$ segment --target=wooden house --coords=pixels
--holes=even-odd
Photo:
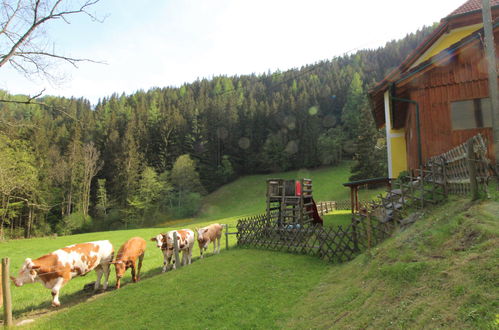
[[[491,108],[488,89],[488,76],[483,41],[482,0],[469,0],[442,20],[434,32],[407,57],[402,64],[369,91],[373,114],[378,128],[386,127],[389,177],[393,178],[403,171],[416,169],[430,157],[443,153],[460,144],[480,132],[488,141],[488,157],[494,160],[491,114]],[[499,0],[491,0],[494,37],[497,55],[499,36]]]

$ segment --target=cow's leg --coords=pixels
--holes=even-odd
[[[182,251],[182,255],[181,266],[185,266],[187,263],[187,254],[188,248],[187,248]]]
[[[137,282],[136,273],[136,267],[135,269],[136,264],[134,261],[130,267],[131,269],[132,280],[135,284]]]
[[[218,246],[217,253],[220,253],[220,247],[221,241],[221,237],[219,237],[218,236],[217,241]]]
[[[100,265],[95,268],[95,269],[97,276],[97,278],[94,287],[94,291],[96,291],[98,290],[100,286],[100,282],[103,274],[103,269],[102,265]]]
[[[190,247],[188,253],[188,264],[190,265],[192,262],[192,257],[193,247]]]
[[[64,279],[61,277],[59,278],[57,278],[56,282],[52,288],[51,293],[53,297],[52,304],[52,306],[56,307],[60,306],[59,295],[60,289],[62,288]]]
[[[142,265],[143,257],[144,259],[144,254],[141,254],[139,257],[138,267],[137,272],[137,281],[140,281],[140,273]]]
[[[214,241],[213,239],[213,254],[216,254],[217,250],[216,249],[216,237]]]
[[[170,255],[168,256],[165,252],[165,256],[164,263],[163,272],[166,272],[168,267],[170,263],[171,262],[172,262],[173,266],[172,267],[173,269],[177,268],[175,266],[175,260],[172,261],[172,255]]]
[[[201,246],[200,249],[200,259],[203,259],[204,255],[203,254],[204,250],[204,246]]]
[[[111,265],[108,263],[104,263],[102,266],[103,271],[104,275],[104,277],[103,290],[107,290],[110,273],[110,269]]]

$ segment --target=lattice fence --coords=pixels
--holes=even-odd
[[[433,181],[442,185],[448,193],[455,194],[467,194],[471,192],[471,181],[470,179],[473,175],[481,189],[485,191],[490,175],[490,160],[486,158],[487,147],[486,143],[480,133],[459,146],[454,148],[447,152],[432,158],[428,162],[426,167],[433,171]]]
[[[490,170],[490,162],[486,157],[487,146],[481,135],[478,134],[459,146],[443,154],[430,158],[424,167],[415,171],[415,176],[406,176],[392,184],[392,188],[387,192],[386,196],[378,196],[385,212],[382,221],[397,220],[402,220],[405,208],[417,208],[421,209],[432,204],[437,204],[445,200],[448,194],[468,194],[474,190],[476,194],[479,190],[486,191],[488,181],[492,174]]]
[[[278,251],[310,255],[336,263],[344,262],[350,260],[367,248],[380,242],[390,235],[393,229],[389,224],[383,224],[376,219],[365,216],[356,216],[351,225],[334,227],[312,226],[308,227],[292,226],[280,226],[267,220],[266,214],[238,220],[237,246],[256,247]]]
[[[321,216],[337,209],[336,202],[334,201],[324,201],[326,202],[321,202],[317,203],[317,208],[318,212]]]

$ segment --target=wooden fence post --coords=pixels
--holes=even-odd
[[[180,268],[182,266],[180,260],[179,253],[179,249],[177,233],[175,230],[173,233],[174,248],[174,252],[175,262],[176,268]]]
[[[357,221],[355,217],[355,214],[352,214],[352,236],[354,244],[354,249],[356,252],[360,251],[358,245],[358,239],[356,227],[357,225],[356,223]]]
[[[473,139],[471,139],[467,141],[467,160],[469,172],[470,186],[472,198],[473,201],[478,199],[479,197],[478,186],[476,171],[475,157],[473,147]]]
[[[228,231],[229,227],[228,224],[225,224],[225,230],[226,246],[226,250],[230,249],[229,248],[229,229]]]
[[[371,249],[372,243],[372,227],[371,214],[369,211],[367,215],[368,225],[368,233],[367,231],[368,237],[367,236],[368,242],[367,243],[368,247],[368,251],[372,250]]]
[[[9,258],[2,258],[2,286],[3,292],[2,297],[3,295],[4,311],[4,326],[8,327],[13,325],[12,314],[12,306],[10,286],[9,271],[9,266],[10,262]]]

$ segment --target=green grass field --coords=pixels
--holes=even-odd
[[[142,279],[138,284],[131,283],[130,273],[125,274],[123,289],[96,294],[81,291],[84,285],[95,280],[94,272],[72,280],[62,289],[60,297],[62,308],[50,307],[51,292],[37,283],[12,288],[14,320],[35,319],[28,327],[45,329],[118,328],[136,329],[155,328],[247,328],[255,329],[284,328],[338,328],[391,328],[496,329],[499,310],[499,220],[499,202],[489,201],[472,204],[463,199],[456,199],[426,211],[424,217],[411,227],[348,263],[340,265],[329,264],[312,257],[235,247],[235,235],[230,236],[230,249],[226,250],[223,240],[221,255],[212,255],[198,261],[199,251],[196,244],[193,265],[161,275],[162,253],[149,240],[142,270]],[[257,198],[265,199],[256,192],[261,184],[264,192],[266,175],[258,180],[249,176],[245,185],[237,181],[208,196],[206,204],[225,205],[234,211],[229,212],[224,207],[216,208],[216,212],[197,219],[170,222],[165,227],[82,234],[63,237],[16,240],[0,243],[1,256],[11,257],[11,271],[16,273],[26,257],[35,258],[69,244],[104,239],[110,239],[116,249],[130,237],[139,236],[147,239],[166,230],[202,226],[223,217],[222,222],[233,226],[240,215],[260,212]],[[327,195],[329,181],[316,179],[347,170],[345,166],[338,169],[321,169],[305,175],[314,178],[314,189],[321,200],[339,199],[346,193],[333,192]],[[350,221],[349,211],[337,211],[324,216],[325,226],[347,225]],[[110,285],[115,286],[114,268],[110,278]],[[238,192],[239,198],[231,198],[231,192]],[[320,182],[328,183],[325,189]],[[299,177],[295,172],[289,177]]]
[[[199,219],[206,220],[220,219],[264,213],[266,208],[266,180],[270,178],[297,179],[304,178],[313,179],[313,194],[315,202],[328,201],[350,200],[350,189],[341,185],[347,182],[350,175],[350,163],[346,162],[341,165],[336,167],[328,167],[312,170],[305,170],[293,171],[282,173],[263,175],[254,175],[241,178],[236,181],[222,187],[205,198],[203,204]],[[373,199],[384,189],[366,190],[364,189],[359,192],[360,199]]]

